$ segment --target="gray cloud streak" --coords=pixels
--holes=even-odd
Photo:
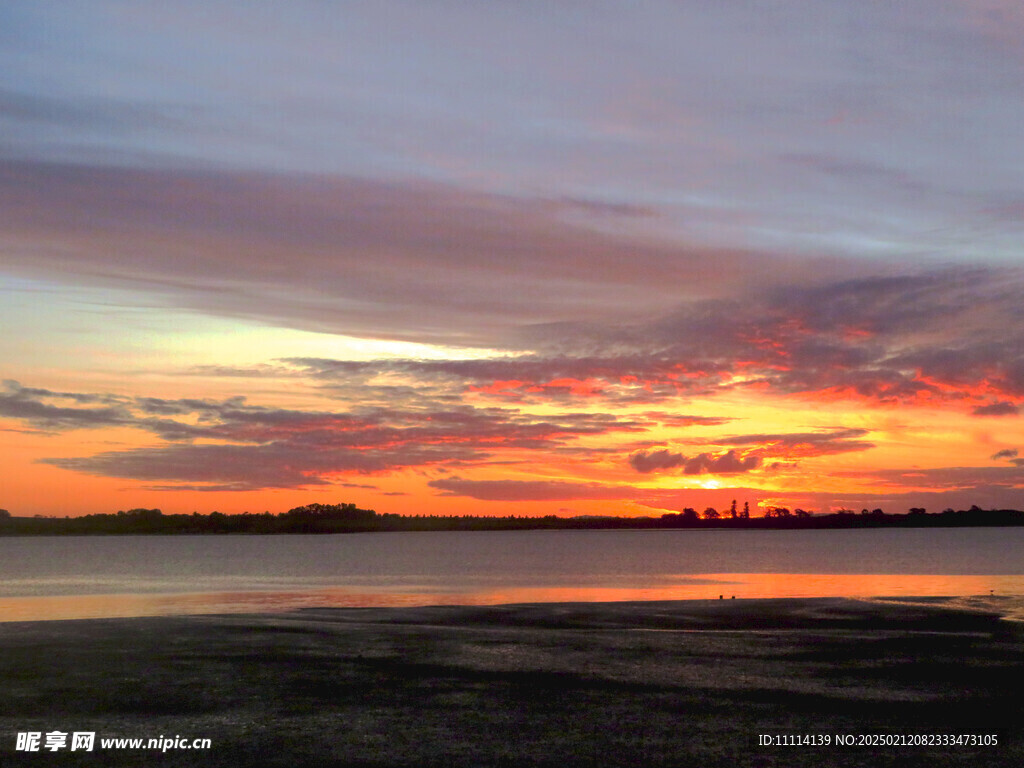
[[[717,474],[734,474],[746,472],[756,469],[761,465],[761,458],[753,455],[741,456],[733,449],[721,454],[703,453],[690,457],[664,449],[650,451],[640,451],[631,455],[629,459],[630,465],[640,473],[645,473],[681,467],[684,475]]]
[[[6,271],[56,282],[74,281],[146,292],[152,301],[182,305],[216,315],[253,318],[299,328],[387,338],[465,344],[514,343],[516,327],[614,315],[637,317],[659,306],[665,309],[697,291],[685,288],[699,283],[699,294],[728,293],[740,282],[768,284],[827,267],[806,260],[784,259],[771,254],[652,243],[568,223],[559,217],[564,204],[471,192],[437,184],[246,173],[135,170],[22,162],[5,164],[0,171],[0,224]]]
[[[243,490],[324,485],[333,475],[378,473],[408,467],[455,465],[488,461],[496,450],[557,450],[585,436],[644,431],[643,423],[599,413],[571,412],[537,416],[511,409],[459,406],[405,407],[395,402],[388,408],[356,406],[345,412],[306,411],[250,405],[240,396],[224,400],[139,398],[60,392],[26,387],[9,380],[0,396],[0,414],[55,431],[83,428],[132,427],[150,432],[170,444],[106,452],[86,457],[44,459],[44,463],[87,474],[180,484],[181,489],[209,488]],[[50,401],[69,401],[81,403],[114,402],[118,405],[100,408],[55,406]]]

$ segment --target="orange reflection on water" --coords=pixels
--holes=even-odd
[[[28,621],[224,613],[268,613],[316,607],[392,607],[438,605],[487,605],[521,603],[641,601],[773,598],[800,597],[894,597],[898,598],[997,595],[1024,596],[1024,575],[786,574],[682,574],[676,582],[645,587],[587,586],[508,587],[497,589],[448,590],[410,587],[406,590],[327,588],[283,591],[244,591],[162,594],[114,594],[0,598],[0,621]]]
[[[985,595],[990,593],[1024,595],[1024,575],[991,575],[809,574],[718,573],[682,576],[679,583],[646,587],[539,587],[517,588],[445,595],[445,597],[472,598],[450,602],[473,604],[490,604],[532,602],[597,602],[683,600],[776,598],[799,597],[915,597]]]

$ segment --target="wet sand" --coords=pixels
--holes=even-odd
[[[1002,621],[994,612],[953,610],[940,604],[906,604],[833,599],[788,599],[374,609],[314,609],[274,615],[236,615],[0,623],[0,765],[189,766],[1008,766],[1024,766],[1024,624]],[[16,753],[17,731],[95,731],[98,737],[211,738],[213,748],[203,751],[102,750]],[[998,746],[835,746],[836,735],[997,735]],[[830,746],[760,746],[760,735],[832,737]]]

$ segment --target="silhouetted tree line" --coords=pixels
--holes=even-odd
[[[580,529],[698,529],[721,528],[746,529],[835,529],[881,527],[959,527],[1024,525],[1024,511],[1009,509],[985,510],[973,505],[969,510],[948,509],[931,515],[924,508],[912,508],[905,514],[887,514],[881,509],[855,511],[846,509],[827,514],[815,514],[799,508],[771,507],[761,517],[751,518],[748,503],[738,510],[735,502],[724,512],[708,506],[700,515],[693,507],[655,517],[531,517],[509,516],[502,517],[381,514],[349,503],[304,505],[279,514],[224,514],[220,512],[164,515],[160,509],[143,508],[74,517],[17,517],[0,509],[0,535],[176,534],[304,534],[409,531]]]
[[[700,516],[691,508],[684,509],[682,513],[670,513],[661,516],[662,527],[685,528],[793,529],[835,529],[891,527],[972,527],[1024,525],[1024,511],[1009,509],[983,510],[975,504],[966,510],[945,509],[941,513],[929,514],[925,508],[911,507],[906,514],[887,514],[880,507],[872,510],[862,509],[859,513],[849,509],[841,509],[834,513],[818,514],[800,508],[772,507],[765,509],[762,517],[750,518],[747,503],[742,512],[737,512],[735,500],[727,513],[708,508]]]

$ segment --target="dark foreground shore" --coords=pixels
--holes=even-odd
[[[1024,635],[1022,625],[999,620],[995,614],[956,612],[943,607],[816,599],[373,609],[323,609],[283,614],[0,623],[0,765],[167,766],[907,766],[1024,766]],[[17,733],[73,732],[96,732],[94,751],[16,752]],[[102,748],[101,738],[210,738],[210,750]],[[997,746],[940,744],[962,736],[997,736]],[[867,741],[917,738],[937,742],[930,746],[858,745]],[[805,735],[830,745],[792,744]],[[853,737],[853,745],[837,746],[837,737]],[[764,735],[781,745],[761,746]]]

